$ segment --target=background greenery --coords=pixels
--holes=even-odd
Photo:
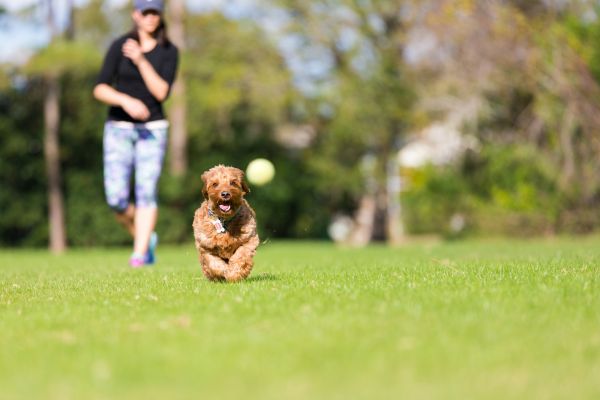
[[[419,137],[422,128],[462,111],[473,98],[479,106],[459,123],[460,131],[477,139],[478,146],[450,163],[399,171],[407,183],[401,196],[403,223],[408,234],[441,234],[451,238],[469,235],[529,235],[592,232],[598,228],[600,192],[597,176],[600,165],[596,135],[599,127],[600,23],[593,3],[582,1],[553,5],[540,2],[409,1],[260,1],[254,14],[233,17],[219,13],[195,13],[188,9],[185,17],[186,43],[179,75],[186,81],[188,172],[175,176],[166,168],[160,184],[161,211],[158,229],[164,244],[190,241],[192,213],[200,202],[200,174],[218,162],[243,168],[255,157],[271,158],[278,170],[274,181],[253,191],[248,197],[258,214],[260,235],[265,238],[327,238],[327,227],[335,214],[354,214],[366,192],[385,200],[389,167],[401,145]],[[103,199],[101,157],[102,126],[107,110],[90,96],[104,51],[112,38],[129,28],[128,7],[109,10],[101,0],[93,0],[74,9],[69,40],[58,36],[23,65],[5,64],[0,72],[0,244],[11,246],[43,246],[48,242],[47,193],[44,158],[43,102],[49,73],[60,81],[60,158],[68,244],[75,246],[125,244],[129,239],[117,228]],[[436,53],[446,56],[408,62],[406,54],[416,31],[436,37]],[[309,127],[314,134],[307,146],[296,146],[280,132],[289,127]],[[302,64],[304,83],[299,83],[298,72],[282,49],[281,40],[293,42],[294,62]],[[375,223],[383,233],[386,203],[379,200]],[[361,167],[365,155],[375,155],[376,165],[368,174]],[[280,30],[267,29],[265,15],[276,15]],[[425,8],[423,14],[399,13],[401,7]],[[450,223],[457,215],[465,221],[463,229],[452,229]],[[3,11],[0,18],[24,18]]]

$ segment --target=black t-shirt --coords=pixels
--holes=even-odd
[[[132,36],[128,34],[115,40],[111,45],[105,57],[104,62],[96,83],[104,83],[112,86],[118,91],[124,93],[140,100],[147,106],[150,112],[150,118],[146,122],[158,120],[165,118],[161,102],[156,99],[147,88],[139,71],[133,62],[122,54],[122,47],[126,40]],[[178,50],[173,44],[165,45],[158,44],[150,51],[143,54],[158,74],[171,86],[175,78],[178,61]],[[112,106],[109,109],[108,119],[117,121],[142,122],[134,119],[120,107]]]

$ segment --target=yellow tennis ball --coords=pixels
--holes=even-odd
[[[249,182],[255,185],[261,186],[271,181],[275,174],[275,169],[273,164],[269,160],[262,158],[258,158],[251,161],[248,165],[246,171],[246,176]]]

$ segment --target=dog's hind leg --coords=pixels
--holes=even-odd
[[[253,267],[253,258],[260,240],[256,234],[246,243],[238,248],[229,260],[229,267],[225,274],[225,279],[228,281],[238,281],[246,278],[250,273]]]
[[[226,279],[225,275],[228,268],[227,262],[217,256],[212,255],[207,253],[202,253],[200,256],[200,260],[202,267],[203,272],[206,277],[210,280],[219,280]]]

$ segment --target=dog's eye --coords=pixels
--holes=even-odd
[[[218,184],[217,182],[213,182],[211,186],[214,188],[215,188],[219,185]]]
[[[231,182],[230,180],[230,185],[237,187],[239,186],[238,182],[236,180],[232,180]]]

